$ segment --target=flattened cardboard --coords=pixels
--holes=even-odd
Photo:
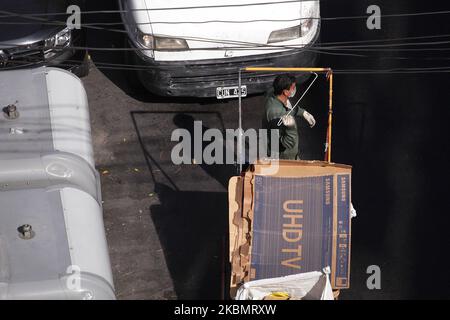
[[[235,177],[230,180],[229,193],[235,195],[230,206],[230,256],[232,264],[232,275],[231,284],[232,292],[241,284],[251,280],[269,278],[303,272],[316,271],[330,264],[332,288],[337,289],[349,288],[351,236],[350,210],[351,196],[351,166],[334,164],[318,161],[277,161],[278,169],[275,174],[264,174],[273,163],[255,163],[243,177]],[[288,212],[287,218],[292,220],[282,221],[283,206],[287,206],[290,211],[303,210],[302,214],[305,221],[299,221]],[[286,257],[287,254],[299,253],[299,244],[301,248],[301,255]],[[300,204],[303,200],[301,209],[291,205]],[[300,229],[295,230],[300,224],[302,236],[299,240]],[[283,236],[292,242],[283,240]],[[283,231],[283,224],[288,226]]]
[[[331,191],[329,196],[325,197],[325,187],[333,184],[333,175],[319,177],[302,177],[291,178],[255,176],[255,206],[253,224],[251,260],[251,268],[255,270],[255,280],[286,276],[298,273],[303,273],[321,270],[327,266],[331,266],[332,226],[333,207]]]

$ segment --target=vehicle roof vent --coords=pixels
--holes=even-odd
[[[19,102],[17,101],[13,104],[11,104],[3,108],[3,113],[6,119],[13,120],[18,118],[19,117],[19,113],[17,109],[17,105],[15,105]]]

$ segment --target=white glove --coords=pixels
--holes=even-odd
[[[292,105],[289,99],[288,99],[286,104],[286,108],[288,109],[292,109]]]
[[[292,127],[295,126],[295,118],[293,116],[289,115],[283,115],[281,119],[284,126],[288,127]]]
[[[303,114],[303,116],[305,119],[309,124],[311,128],[315,126],[316,122],[315,119],[309,112],[305,111]]]

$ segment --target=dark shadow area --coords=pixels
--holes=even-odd
[[[359,214],[353,222],[351,289],[342,291],[341,299],[414,299],[449,298],[449,275],[438,272],[439,268],[448,262],[448,257],[441,254],[450,246],[444,229],[449,225],[449,204],[444,199],[444,182],[448,179],[449,171],[441,169],[449,153],[445,130],[449,112],[445,101],[449,100],[448,83],[448,74],[409,74],[358,75],[336,74],[335,79],[334,145],[333,161],[353,165],[352,200]],[[444,16],[382,19],[382,30],[368,30],[364,20],[334,21],[322,23],[322,42],[386,39],[443,34],[448,34],[448,25]],[[406,52],[393,50],[389,51],[358,52],[367,56],[363,58],[321,55],[321,64],[336,69],[386,69],[408,67],[434,67],[449,64],[443,59],[446,52]],[[449,9],[448,2],[381,1],[377,3],[381,8],[383,14],[445,10]],[[327,2],[321,7],[323,17],[363,15],[372,1],[347,1]],[[370,275],[365,272],[369,265],[380,265],[382,284],[381,290],[367,290],[366,281]],[[434,280],[429,274],[440,274]],[[405,56],[409,59],[396,59]]]
[[[301,160],[324,160],[325,154],[325,146],[328,124],[329,96],[329,83],[326,78],[326,74],[319,74],[317,79],[298,105],[313,115],[316,121],[316,124],[312,129],[303,117],[297,117],[297,123],[299,134],[299,152]],[[305,91],[312,81],[312,76],[308,82],[297,84],[297,92],[296,97],[292,100],[294,104],[297,101]]]
[[[159,236],[178,299],[223,299],[223,285],[224,259],[228,259],[227,251],[225,251],[224,240],[228,233],[228,212],[226,204],[228,198],[227,193],[176,191],[165,185],[156,184],[155,189],[162,204],[150,207],[151,216]]]
[[[202,169],[226,188],[228,187],[228,182],[231,176],[239,174],[238,169],[238,165],[226,164],[226,156],[227,152],[231,152],[235,155],[235,150],[231,150],[226,147],[224,141],[220,141],[222,145],[222,152],[224,160],[224,164],[207,164],[203,161],[199,165]],[[190,134],[191,137],[194,137],[194,123],[195,119],[191,115],[179,113],[174,118],[174,123],[178,128],[187,130]],[[203,141],[201,147],[201,151],[205,150],[206,146],[212,142],[207,142]],[[191,145],[191,155],[195,155],[194,144],[193,142]],[[202,134],[210,128],[202,126],[201,130]],[[223,128],[222,131],[223,136],[225,135],[225,131]],[[224,205],[227,206],[227,203]]]
[[[184,191],[180,190],[170,176],[152,155],[145,144],[136,120],[136,116],[161,113],[174,116],[173,121],[178,128],[185,129],[194,137],[194,117],[190,115],[176,112],[132,112],[131,116],[150,171],[154,180],[154,187],[161,204],[150,207],[150,214],[157,231],[178,299],[222,299],[226,296],[225,289],[227,281],[225,276],[228,259],[228,196],[226,192],[206,192]],[[229,178],[236,173],[236,167],[232,165],[211,165],[199,164],[209,175],[227,188]],[[159,170],[169,185],[157,181],[154,174],[154,170]],[[223,120],[219,112],[199,112],[217,116],[224,132]],[[202,132],[206,131],[208,127],[202,126]],[[191,181],[193,188],[195,190],[195,181]],[[182,170],[187,165],[180,165]],[[192,155],[194,147],[192,139]]]
[[[189,114],[181,113],[178,111],[135,111],[131,113],[132,122],[138,135],[139,141],[144,153],[147,165],[154,181],[156,183],[155,177],[153,174],[154,168],[160,171],[174,188],[178,189],[176,185],[169,176],[161,167],[156,160],[146,148],[138,127],[136,120],[136,116],[143,115],[161,114],[174,115],[173,121],[177,128],[187,130],[192,138],[195,136],[194,129],[194,122],[196,121],[191,114],[205,114],[212,115],[218,118],[222,129],[218,129],[225,135],[225,125],[222,116],[219,112],[210,112],[206,111],[202,112],[189,112]],[[229,178],[237,173],[237,165],[218,164],[206,165],[208,164],[198,162],[198,165],[212,177],[225,187],[227,187]],[[195,154],[194,147],[194,141],[192,140],[190,153],[193,159]],[[210,142],[203,141],[201,145],[202,152],[204,149]],[[201,135],[210,128],[202,125],[201,131]],[[223,142],[223,151],[224,157],[227,151],[226,147]]]

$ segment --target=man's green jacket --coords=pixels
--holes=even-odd
[[[280,145],[279,155],[280,159],[290,159],[294,160],[297,159],[298,153],[298,147],[299,137],[296,123],[293,127],[287,127],[282,124],[279,126],[277,125],[282,116],[286,115],[290,110],[273,94],[273,89],[266,93],[265,99],[264,114],[262,122],[262,127],[265,129],[279,129],[280,139],[279,143]],[[297,106],[294,111],[289,115],[296,116],[303,116],[305,110]],[[268,149],[270,152],[270,133],[268,133]]]

